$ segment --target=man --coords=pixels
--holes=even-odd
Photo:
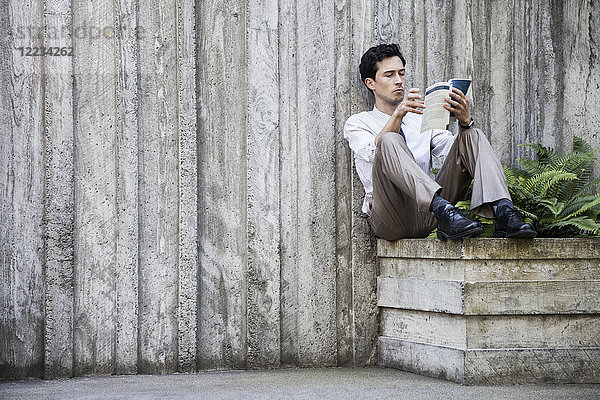
[[[419,88],[409,89],[405,97],[405,61],[396,44],[383,44],[371,48],[363,55],[360,65],[361,80],[375,96],[375,106],[372,110],[353,115],[346,121],[344,134],[354,154],[356,168],[365,190],[363,212],[368,213],[371,227],[376,236],[389,240],[411,237],[426,237],[437,225],[439,238],[445,240],[480,236],[483,231],[481,224],[469,219],[453,205],[464,197],[472,180],[474,185],[470,208],[475,214],[496,220],[496,237],[525,238],[536,237],[536,232],[530,224],[526,224],[511,202],[502,166],[482,131],[476,128],[470,113],[468,98],[455,87],[446,100],[445,108],[455,114],[459,124],[459,133],[454,137],[450,131],[441,130],[419,133],[424,106]],[[429,175],[431,155],[447,157],[435,180]]]

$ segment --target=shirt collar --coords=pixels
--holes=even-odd
[[[374,106],[372,111],[372,115],[376,118],[387,123],[387,122],[391,116],[381,111],[375,106]]]

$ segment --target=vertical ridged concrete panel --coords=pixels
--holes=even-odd
[[[116,278],[115,287],[116,303],[115,374],[131,374],[137,372],[138,360],[139,297],[138,292],[139,270],[139,156],[139,140],[138,49],[138,37],[143,38],[143,27],[138,25],[137,2],[133,0],[120,0],[115,3],[116,17],[115,25],[116,31],[121,33],[116,37],[117,54],[116,73],[118,81],[116,94],[117,122],[117,200]]]
[[[297,254],[298,282],[298,306],[296,315],[299,333],[298,342],[299,364],[305,366],[324,366],[335,365],[337,360],[336,344],[336,277],[335,208],[335,129],[334,121],[335,73],[334,0],[304,2],[298,1],[296,5],[297,65],[297,120],[298,128],[297,169],[298,190],[297,194],[298,210],[296,223],[299,237]]]
[[[352,1],[336,1],[335,6],[335,47],[336,51],[335,64],[335,151],[336,167],[335,171],[336,227],[336,286],[337,366],[353,365],[353,339],[354,328],[352,311],[353,307],[352,250],[352,172],[348,167],[351,163],[351,155],[347,150],[347,146],[342,134],[346,117],[352,112],[349,100],[354,76],[345,72],[352,61],[351,23]]]
[[[44,229],[45,247],[45,297],[44,362],[44,377],[52,378],[71,375],[73,364],[73,320],[74,226],[74,175],[73,94],[73,57],[52,57],[44,58],[45,128],[45,198],[44,205],[45,225]],[[62,27],[71,26],[73,21],[70,0],[53,1],[46,5],[44,17],[45,29],[44,46],[64,48],[68,52],[73,45],[72,38],[62,31]]]
[[[600,37],[600,26],[597,22],[600,18],[600,8],[596,2],[591,0],[585,1],[568,0],[563,2],[562,23],[562,29],[555,31],[553,37],[561,41],[561,46],[555,51],[562,55],[563,62],[560,66],[563,97],[562,109],[557,110],[563,123],[562,129],[564,137],[569,138],[575,135],[580,135],[590,143],[596,149],[600,148],[600,116],[598,112],[598,104],[600,100],[600,64],[598,60]],[[595,176],[600,175],[600,158],[596,157],[594,166]],[[564,36],[560,38],[556,37],[562,32]]]
[[[177,9],[173,4],[169,7],[157,0],[146,0],[138,2],[138,22],[145,32],[138,42],[139,72],[138,80],[139,122],[139,214],[140,221],[139,242],[139,314],[138,373],[163,373],[178,369],[178,319],[179,207],[179,168],[178,71]]]
[[[276,0],[264,1],[252,0],[248,2],[247,19],[248,83],[247,101],[248,103],[247,136],[247,219],[248,254],[247,267],[247,368],[274,368],[280,365],[280,232],[279,219],[280,171],[279,156],[280,152],[279,111],[279,69],[278,26],[279,22],[278,5]]]
[[[197,360],[197,343],[198,331],[197,327],[198,293],[198,143],[196,81],[196,9],[194,0],[179,0],[177,3],[178,33],[178,113],[179,135],[179,226],[178,319],[179,372],[191,372],[196,370]]]
[[[368,223],[361,210],[364,196],[364,189],[353,166],[352,168],[352,224],[351,228],[352,288],[353,360],[355,365],[370,364],[374,363],[376,359],[376,343],[374,339],[377,335],[378,310],[376,304],[376,290],[377,268],[375,253],[376,242],[370,231]],[[350,115],[373,107],[372,99],[366,87],[361,81],[358,66],[362,55],[369,48],[378,42],[377,35],[380,30],[376,21],[383,22],[376,3],[368,2],[351,1],[351,56],[348,68],[351,82],[350,101]],[[342,131],[337,135],[343,135]]]
[[[297,73],[296,0],[280,3],[279,12],[280,25],[279,30],[279,92],[280,110],[279,121],[281,138],[279,159],[280,167],[280,233],[281,237],[280,248],[280,327],[281,337],[280,362],[283,367],[290,367],[300,365],[298,349],[300,336],[297,316],[298,308],[298,281],[299,277],[298,260],[298,247],[299,237],[297,227],[297,222],[299,210],[297,198],[298,194],[298,181],[297,177],[298,165],[298,134],[297,94],[298,86]]]
[[[198,221],[199,255],[198,356],[198,368],[203,369],[240,369],[246,367],[247,250],[247,153],[246,145],[247,91],[247,57],[245,41],[246,1],[230,0],[222,2],[208,1],[199,2],[197,9],[197,69],[199,174],[198,187],[199,217]]]
[[[21,27],[10,37],[4,36],[0,59],[0,102],[1,106],[0,163],[0,310],[0,378],[12,378],[39,377],[43,372],[44,279],[42,270],[44,261],[42,224],[44,205],[44,125],[43,66],[41,57],[23,57],[17,47],[26,46],[43,46],[43,38],[37,30],[31,39],[24,27],[37,25],[44,18],[42,5],[37,1],[15,1],[3,1],[0,7],[2,31],[6,32]]]
[[[473,56],[473,101],[472,114],[487,135],[493,148],[498,152],[502,162],[506,165],[513,162],[511,156],[513,149],[512,138],[513,126],[512,117],[513,111],[512,94],[514,93],[512,76],[517,68],[523,68],[522,64],[515,65],[513,61],[513,24],[509,22],[513,20],[514,6],[513,2],[489,2],[481,0],[473,2],[470,14],[472,28]],[[490,23],[492,19],[497,23]]]
[[[77,1],[72,3],[74,21],[81,25],[73,39],[74,55],[74,165],[75,173],[74,282],[74,298],[73,321],[74,328],[73,359],[74,374],[110,374],[114,371],[115,353],[116,303],[115,305],[117,216],[116,198],[117,194],[117,132],[116,97],[117,79],[115,65],[117,54],[114,42],[101,33],[103,27],[112,26],[115,16],[112,1],[89,2]]]

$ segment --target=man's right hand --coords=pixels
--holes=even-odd
[[[382,130],[375,138],[375,144],[377,145],[382,135],[388,132],[393,132],[397,133],[400,131],[402,120],[406,114],[410,112],[418,114],[423,114],[423,110],[425,106],[422,100],[422,96],[419,94],[420,88],[410,88],[406,97],[402,102],[398,104],[391,117]]]
[[[421,89],[417,88],[411,88],[408,93],[406,97],[396,108],[394,112],[401,120],[407,113],[411,112],[418,114],[423,114],[423,110],[425,107],[422,97],[419,93]]]

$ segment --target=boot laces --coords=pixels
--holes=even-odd
[[[446,212],[449,217],[451,217],[457,214],[462,216],[465,217],[467,217],[466,216],[462,210],[457,207],[447,208]]]
[[[521,212],[515,208],[512,208],[512,207],[505,210],[504,209],[502,214],[504,218],[508,221],[510,221],[516,219],[522,221],[523,221],[523,216]]]

